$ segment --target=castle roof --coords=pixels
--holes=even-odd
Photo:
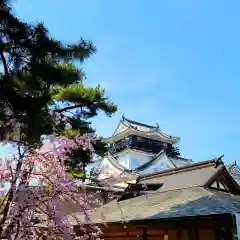
[[[176,158],[172,158],[166,155],[166,152],[163,150],[139,166],[133,169],[129,169],[120,163],[118,159],[110,153],[108,152],[102,160],[97,163],[95,163],[95,170],[100,175],[98,176],[104,175],[103,176],[111,173],[112,174],[119,175],[124,173],[125,175],[129,174],[132,176],[133,174],[137,176],[145,175],[146,173],[153,174],[158,169],[157,171],[159,172],[164,170],[164,166],[162,164],[168,165],[171,168],[186,166],[193,162],[192,161],[188,159],[180,158],[181,159]],[[140,151],[134,150],[130,150],[130,148],[128,151],[134,152],[138,152]]]
[[[180,141],[180,138],[178,137],[173,136],[161,131],[159,125],[153,126],[145,124],[128,119],[127,118],[123,116],[118,125],[112,136],[106,139],[107,142],[110,143],[114,141],[118,140],[125,136],[133,134],[133,135],[144,136],[150,138],[154,140],[160,140],[171,143],[176,143]]]
[[[164,184],[160,191],[164,191],[197,186],[208,186],[212,184],[213,178],[216,178],[217,175],[221,173],[221,179],[219,184],[223,184],[222,180],[223,181],[228,180],[224,185],[228,186],[228,188],[236,189],[240,191],[240,187],[231,175],[228,170],[225,166],[220,158],[216,159],[210,160],[188,165],[183,167],[176,168],[153,174],[140,177],[139,182],[143,184],[155,183],[159,183]]]
[[[152,193],[120,201],[114,200],[98,209],[90,213],[92,217],[93,222],[98,223],[102,223],[138,221],[150,219],[166,219],[182,217],[199,216],[207,216],[207,215],[232,213],[240,211],[240,187],[231,176],[228,172],[221,159],[221,158],[214,160],[206,161],[186,167],[160,173],[158,177],[158,183],[162,183],[160,189]],[[222,189],[218,186],[215,187],[215,183],[219,181],[226,188]],[[144,179],[140,179],[139,184],[149,183],[149,181],[146,183]],[[194,178],[196,175],[196,181]],[[172,182],[176,184],[175,186]]]

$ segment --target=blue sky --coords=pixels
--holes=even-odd
[[[66,42],[76,41],[81,37],[92,40],[98,49],[98,53],[83,65],[88,77],[87,84],[92,85],[100,84],[105,87],[108,95],[119,106],[119,110],[112,118],[108,118],[103,115],[95,118],[93,122],[99,133],[104,136],[110,135],[114,130],[122,114],[129,118],[151,124],[158,122],[162,130],[181,137],[180,149],[184,155],[192,157],[195,161],[211,159],[224,153],[226,163],[236,159],[240,161],[240,100],[238,94],[240,90],[240,29],[239,0],[169,0],[165,1],[155,0],[142,1],[138,0],[123,0],[119,1],[107,0],[71,0],[67,1],[59,0],[19,0],[15,5],[15,12],[22,18],[29,21],[43,21],[49,29],[53,36]]]

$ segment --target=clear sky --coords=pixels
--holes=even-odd
[[[181,137],[180,149],[184,155],[192,157],[196,161],[211,159],[224,153],[226,163],[235,159],[240,161],[240,92],[240,29],[239,0],[147,0],[90,0],[86,1],[78,0],[18,0],[15,6],[16,13],[22,18],[29,21],[43,21],[49,29],[53,36],[66,42],[76,41],[81,37],[92,40],[98,49],[98,53],[83,65],[88,77],[87,84],[92,85],[100,84],[105,87],[108,95],[119,107],[119,111],[110,119],[102,115],[94,119],[94,125],[102,136],[109,136],[114,130],[122,114],[131,119],[151,124],[158,122],[162,130]]]

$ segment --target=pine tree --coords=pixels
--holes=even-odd
[[[66,44],[51,37],[49,32],[43,23],[32,24],[22,21],[14,15],[6,1],[0,1],[0,64],[3,70],[0,74],[0,136],[1,140],[14,141],[24,146],[28,146],[39,143],[42,135],[46,135],[54,133],[66,136],[70,138],[78,134],[91,133],[95,133],[91,126],[90,118],[97,116],[99,111],[105,112],[107,116],[110,116],[118,109],[105,95],[104,89],[99,86],[91,88],[84,85],[85,75],[83,69],[79,69],[73,64],[77,62],[82,63],[96,52],[96,47],[89,41],[82,39],[77,43],[71,44]],[[72,161],[70,165],[70,169],[76,169],[81,163],[84,167],[92,157],[90,153],[80,150],[70,154]],[[106,150],[105,145],[99,138],[94,145],[95,149],[97,153],[102,153]]]

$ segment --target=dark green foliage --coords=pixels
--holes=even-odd
[[[99,111],[103,111],[110,117],[117,109],[116,105],[110,102],[105,96],[104,90],[98,86],[94,88],[89,88],[84,85],[85,76],[83,69],[77,69],[73,63],[77,61],[81,63],[96,52],[95,46],[89,41],[82,39],[77,43],[73,44],[65,44],[51,37],[48,31],[42,23],[34,24],[30,24],[22,21],[15,16],[7,5],[5,0],[5,4],[0,2],[0,63],[2,71],[0,74],[0,134],[1,140],[13,140],[21,143],[25,145],[31,145],[40,142],[40,135],[55,133],[65,135],[69,137],[79,133],[95,133],[90,124],[89,119],[97,115]],[[86,156],[86,163],[91,158],[80,150],[71,156],[74,160],[71,167],[76,167]],[[101,153],[105,151],[104,144],[99,140],[96,144],[96,150]],[[62,117],[67,116],[64,121],[56,121],[55,116],[56,113]],[[72,125],[72,129],[66,129],[66,121]]]

